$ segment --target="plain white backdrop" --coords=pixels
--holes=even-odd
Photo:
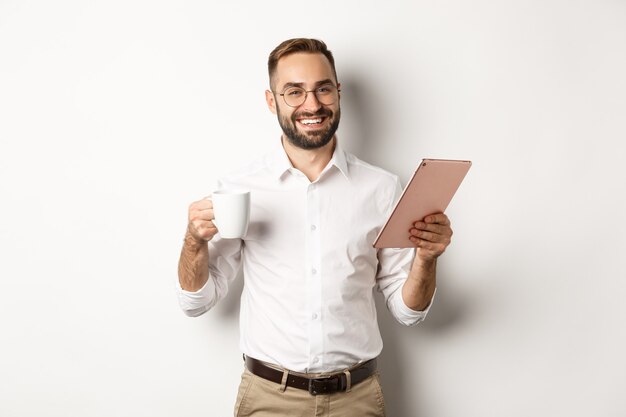
[[[421,157],[471,159],[475,164],[448,210],[455,231],[454,242],[441,260],[437,298],[426,323],[407,329],[394,322],[383,306],[378,313],[385,343],[380,365],[390,417],[519,417],[523,416],[618,417],[626,415],[626,261],[626,143],[626,1],[374,1],[260,2],[159,1],[0,1],[0,15],[0,415],[4,417],[231,416],[242,365],[238,344],[238,301],[241,279],[222,303],[199,319],[186,318],[177,306],[174,287],[188,204],[210,193],[217,177],[261,154],[280,134],[276,119],[266,108],[263,92],[267,87],[267,54],[283,39],[301,36],[323,38],[335,54],[342,93],[341,144],[361,158],[395,172],[406,182]]]

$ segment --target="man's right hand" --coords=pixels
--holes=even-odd
[[[214,216],[212,201],[208,198],[193,203],[189,206],[188,215],[188,226],[184,241],[178,268],[178,273],[180,285],[183,290],[195,292],[202,288],[209,278],[208,264],[209,262],[209,255],[207,241],[211,240],[218,230],[213,222]]]
[[[209,196],[204,199],[194,202],[189,206],[188,215],[188,234],[199,243],[203,243],[211,240],[218,230],[213,221],[214,219],[214,214],[212,201]]]

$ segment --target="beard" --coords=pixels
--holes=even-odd
[[[294,112],[289,119],[281,115],[280,110],[277,111],[278,120],[286,138],[295,146],[307,150],[320,148],[329,143],[334,136],[338,128],[340,119],[340,109],[338,108],[336,114],[331,111],[321,107],[317,112],[313,113],[305,112],[298,113]],[[332,121],[327,128],[309,132],[302,132],[298,131],[296,119],[304,117],[309,118],[324,117]]]

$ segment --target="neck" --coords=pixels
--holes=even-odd
[[[314,149],[303,149],[295,146],[283,136],[282,139],[282,143],[285,150],[290,161],[294,167],[306,175],[308,179],[312,182],[316,180],[331,159],[336,145],[336,137],[335,135],[329,143],[320,148]]]

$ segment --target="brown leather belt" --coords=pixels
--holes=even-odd
[[[327,394],[343,391],[346,391],[348,386],[346,373],[340,372],[317,378],[307,378],[289,373],[287,378],[286,385],[287,386],[309,391],[310,395]],[[260,361],[245,355],[245,363],[248,370],[255,375],[278,384],[282,384],[283,375],[283,371],[268,366]],[[376,357],[360,365],[353,369],[349,370],[351,386],[358,384],[373,375],[377,368]]]

